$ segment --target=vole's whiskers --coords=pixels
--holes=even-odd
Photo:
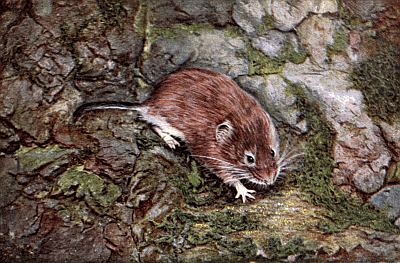
[[[281,176],[285,175],[287,172],[291,171],[296,170],[299,168],[296,164],[304,154],[299,146],[295,147],[291,147],[290,143],[286,143],[282,154],[278,160],[277,162],[278,166],[278,170],[277,172],[276,179],[277,179]]]

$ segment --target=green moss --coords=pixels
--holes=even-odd
[[[248,56],[249,66],[249,71],[248,75],[250,76],[255,75],[266,75],[280,73],[283,71],[284,63],[285,62],[278,58],[271,58],[263,54],[262,52],[255,49],[251,47],[248,47],[247,58]]]
[[[273,236],[266,239],[261,245],[265,253],[269,259],[275,259],[273,260],[282,259],[286,259],[288,256],[293,255],[302,256],[300,255],[312,254],[316,252],[309,250],[305,246],[303,238],[299,237],[295,237],[284,244],[281,239],[277,236]]]
[[[400,84],[400,64],[399,60],[400,56],[400,48],[390,44],[382,43],[381,48],[376,54],[358,65],[352,72],[351,77],[353,84],[352,88],[360,90],[363,94],[366,107],[369,115],[378,121],[382,120],[386,122],[392,123],[397,120],[400,120],[400,94],[399,90]]]
[[[121,21],[126,15],[126,11],[123,6],[121,2],[118,0],[98,0],[97,2],[100,9],[101,15],[100,17],[101,21],[109,26],[121,26]]]
[[[255,257],[257,252],[257,248],[251,238],[236,239],[224,238],[217,242],[219,246],[224,248],[228,251],[232,253],[232,254],[241,258],[249,259]]]
[[[345,28],[342,27],[334,31],[333,38],[333,44],[327,46],[327,54],[328,58],[330,58],[334,55],[342,53],[345,53],[347,48],[349,44],[349,38]]]
[[[70,169],[65,172],[59,177],[56,185],[53,190],[53,194],[75,195],[78,198],[82,198],[89,203],[95,205],[96,203],[104,207],[108,207],[112,205],[117,199],[121,195],[121,191],[119,187],[111,183],[105,183],[103,179],[95,174],[88,172],[83,170],[83,167],[75,167]]]
[[[329,232],[339,231],[352,225],[368,226],[378,230],[387,231],[397,231],[385,215],[375,210],[368,204],[364,204],[360,200],[352,198],[346,193],[337,188],[332,181],[331,177],[334,167],[334,161],[332,157],[333,148],[334,132],[323,118],[323,114],[318,105],[312,101],[309,100],[301,86],[289,83],[290,92],[297,97],[297,106],[303,114],[302,117],[306,119],[309,126],[309,133],[306,139],[305,153],[302,171],[296,174],[296,184],[300,187],[303,197],[313,204],[325,208],[327,212],[326,217],[330,219],[320,223],[319,227],[324,231]]]
[[[259,223],[243,213],[236,212],[230,209],[226,209],[221,211],[214,211],[208,212],[204,211],[194,212],[189,212],[176,209],[160,223],[154,222],[159,229],[163,231],[163,233],[157,240],[158,243],[163,243],[169,246],[173,241],[180,240],[185,240],[192,246],[203,245],[210,242],[223,247],[226,247],[229,242],[236,242],[235,239],[227,238],[228,234],[232,234],[247,230],[254,230],[258,228]],[[255,248],[254,244],[249,244],[248,241],[245,241],[240,244],[241,249],[232,248],[235,253],[244,253],[244,251],[253,251]]]
[[[281,52],[280,59],[286,62],[287,61],[289,61],[295,64],[299,64],[304,63],[306,59],[308,56],[308,54],[305,49],[304,49],[300,47],[297,51],[293,44],[287,42]]]
[[[80,201],[82,202],[67,203],[65,204],[60,206],[58,211],[57,212],[58,216],[63,219],[64,222],[71,223],[76,225],[89,224],[93,224],[96,220],[94,215],[90,212],[90,210],[87,206],[84,201]]]
[[[275,26],[275,20],[272,15],[267,14],[263,17],[263,21],[259,26],[257,30],[260,35],[266,31],[273,29]]]
[[[218,180],[215,175],[209,174],[201,175],[195,162],[192,162],[192,167],[190,172],[171,178],[172,181],[177,188],[181,190],[186,204],[192,206],[198,207],[199,206],[203,206],[232,201],[233,192],[232,188],[222,183],[221,180]]]
[[[247,49],[247,56],[249,63],[249,75],[266,75],[280,73],[283,71],[284,66],[287,61],[297,64],[303,63],[306,59],[308,55],[305,50],[296,50],[291,43],[287,42],[282,49],[280,55],[277,57],[269,57],[262,53],[262,52],[255,49],[249,45]]]
[[[153,25],[150,26],[148,39],[151,44],[156,38],[160,37],[170,39],[174,39],[178,37],[179,37],[180,33],[183,32],[190,34],[198,34],[198,32],[203,31],[210,31],[214,29],[215,29],[213,25],[206,23],[200,23],[196,24],[176,24],[170,27],[161,27]]]
[[[240,27],[228,25],[224,28],[224,32],[225,36],[232,38],[242,38],[244,35],[243,31]]]
[[[148,11],[148,7],[145,2],[144,4],[141,0],[139,7],[138,8],[137,14],[135,17],[134,26],[136,34],[137,32],[140,36],[144,37],[146,34],[147,28],[149,24]]]
[[[44,148],[35,146],[36,147],[23,147],[15,153],[18,158],[20,167],[23,171],[34,171],[58,159],[68,153],[68,149],[61,148],[59,145],[50,145]]]
[[[346,26],[349,28],[356,28],[363,24],[363,19],[355,14],[348,8],[344,2],[344,0],[339,0],[337,1],[338,5],[338,13],[341,20],[345,22]]]
[[[187,176],[188,178],[188,182],[195,188],[197,188],[203,184],[204,182],[198,170],[196,163],[193,161],[192,160],[191,167],[191,172],[189,172]]]

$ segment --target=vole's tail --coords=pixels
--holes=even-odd
[[[110,101],[112,102],[96,102],[86,103],[81,105],[77,108],[73,114],[73,118],[74,122],[78,120],[80,116],[89,111],[97,110],[101,110],[114,109],[121,110],[140,111],[140,104],[138,103],[122,102],[114,102]]]

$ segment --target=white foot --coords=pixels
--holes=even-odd
[[[174,139],[170,134],[166,133],[163,131],[158,127],[154,126],[153,128],[156,133],[160,136],[171,149],[175,149],[176,147],[180,145],[179,142]]]
[[[255,197],[249,193],[253,193],[257,192],[253,190],[249,190],[239,181],[238,181],[234,183],[234,185],[237,191],[235,198],[240,198],[238,197],[242,196],[242,200],[244,204],[247,198],[255,199]]]

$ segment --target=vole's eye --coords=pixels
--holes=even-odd
[[[244,157],[244,161],[246,165],[250,166],[254,166],[255,164],[255,158],[253,154],[251,153],[246,152]]]
[[[272,149],[271,148],[271,152],[270,152],[272,157],[275,157],[276,154],[274,150]]]

